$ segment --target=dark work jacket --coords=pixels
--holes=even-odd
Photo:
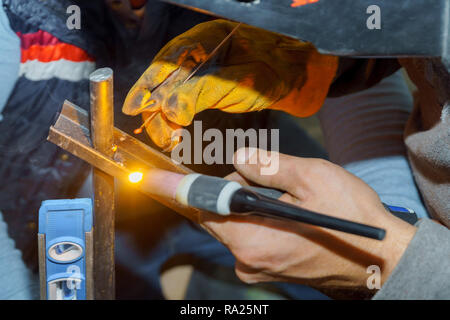
[[[208,19],[203,15],[154,0],[149,2],[152,14],[145,17],[142,26],[137,25],[126,28],[106,5],[106,1],[64,0],[4,0],[3,5],[12,29],[21,40],[21,58],[20,75],[2,113],[4,117],[0,124],[0,208],[8,225],[8,231],[23,254],[24,260],[36,270],[37,262],[36,248],[37,214],[42,200],[75,197],[90,168],[87,164],[46,140],[49,129],[66,99],[89,111],[89,73],[97,67],[111,66],[116,74],[115,81],[115,124],[129,132],[138,125],[140,117],[131,118],[121,114],[120,110],[127,92],[151,62],[152,58],[167,41],[195,25]],[[66,22],[69,16],[66,9],[73,4],[79,5],[81,14],[81,29],[68,29]],[[141,134],[143,140],[149,143],[148,138]],[[147,32],[140,32],[143,27]]]
[[[35,240],[37,232],[37,211],[42,200],[56,198],[73,197],[88,172],[87,164],[52,144],[46,141],[48,130],[66,98],[83,107],[89,106],[88,81],[88,74],[95,69],[95,53],[88,35],[80,30],[69,30],[66,26],[67,8],[72,2],[63,0],[42,1],[34,0],[4,0],[3,5],[12,29],[21,40],[21,61],[19,77],[3,111],[4,118],[0,123],[0,201],[0,208],[8,225],[8,232],[16,242],[16,246],[23,251],[24,260],[36,262]]]

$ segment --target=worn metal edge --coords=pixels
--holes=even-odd
[[[38,252],[39,272],[40,294],[40,299],[42,300],[46,300],[47,298],[47,294],[46,273],[46,253],[45,238],[45,234],[42,234],[38,233]]]

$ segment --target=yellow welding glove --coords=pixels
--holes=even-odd
[[[337,70],[338,58],[321,54],[309,43],[296,40],[243,24],[236,31],[212,57],[189,80],[185,81],[193,70],[202,63],[213,50],[235,27],[237,23],[223,20],[216,20],[200,24],[170,41],[156,56],[149,67],[129,92],[123,107],[123,113],[130,115],[143,114],[147,133],[158,146],[170,151],[179,141],[171,135],[178,128],[189,125],[197,113],[207,109],[219,109],[226,112],[239,113],[258,111],[265,109],[283,110],[295,116],[304,117],[310,116],[319,110],[323,103]]]

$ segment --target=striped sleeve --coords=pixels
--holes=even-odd
[[[47,80],[54,78],[76,82],[84,79],[88,79],[89,75],[95,68],[95,60],[80,48],[71,44],[65,43],[46,31],[40,30],[36,32],[23,34],[20,32],[16,32],[21,42],[21,62],[18,76],[22,76],[32,81]]]

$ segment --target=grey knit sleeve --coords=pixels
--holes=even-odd
[[[373,299],[379,300],[396,299],[450,299],[450,230],[443,226],[428,219],[425,219],[418,222],[418,228],[416,233],[398,264],[386,282]]]

